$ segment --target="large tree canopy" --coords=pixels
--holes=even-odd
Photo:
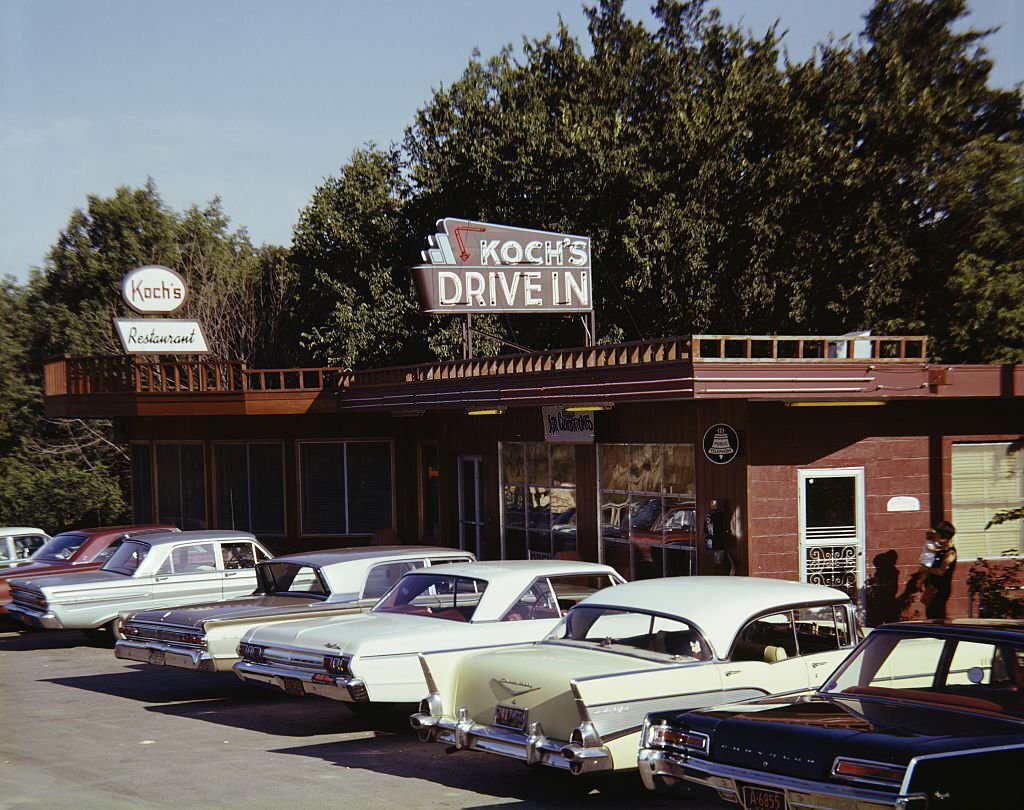
[[[773,29],[759,39],[726,22],[702,1],[661,0],[654,6],[654,30],[626,17],[621,0],[606,0],[589,10],[589,42],[581,46],[562,25],[552,35],[486,58],[473,56],[461,78],[431,95],[396,150],[360,152],[318,191],[296,228],[296,258],[319,311],[306,336],[314,360],[366,364],[454,350],[452,323],[415,316],[406,270],[438,216],[448,215],[592,235],[599,332],[604,339],[629,339],[695,332],[832,333],[850,330],[931,334],[937,357],[966,361],[1024,359],[1020,225],[1022,108],[1020,93],[989,88],[983,31],[953,29],[966,10],[965,0],[876,0],[857,46],[846,40],[823,43],[813,58],[797,63],[780,59],[781,36]],[[580,328],[568,317],[506,316],[483,323],[501,337],[536,348],[579,343]],[[368,310],[377,300],[381,314],[368,331]]]

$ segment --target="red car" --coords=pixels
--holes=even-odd
[[[148,524],[100,527],[62,532],[51,538],[35,555],[30,563],[14,568],[0,571],[0,614],[7,614],[7,606],[12,600],[10,589],[10,580],[94,570],[102,566],[125,538],[157,531],[177,531],[177,526]]]

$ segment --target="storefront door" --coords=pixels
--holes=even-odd
[[[473,552],[478,558],[482,558],[482,531],[481,458],[476,456],[459,456],[458,461],[459,495],[459,540],[461,549]]]
[[[829,586],[845,591],[855,599],[863,586],[865,574],[865,515],[864,468],[798,469],[798,498],[800,553],[800,576],[802,581]]]

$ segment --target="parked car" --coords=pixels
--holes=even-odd
[[[25,564],[35,552],[39,550],[50,537],[42,529],[26,527],[0,527],[0,569],[7,569]]]
[[[316,617],[320,618],[365,612],[407,572],[413,569],[451,562],[467,562],[475,559],[471,553],[448,548],[415,546],[372,546],[301,553],[259,562],[256,567],[257,589],[252,595],[225,601],[132,613],[124,619],[114,653],[118,658],[203,671],[230,671],[237,659],[237,646],[243,635],[252,628],[276,622]]]
[[[663,711],[647,717],[639,756],[641,777],[648,788],[680,780],[713,788],[720,797],[749,808],[896,808],[928,810],[1011,806],[1020,800],[1020,771],[1024,761],[1024,621],[961,620],[952,622],[916,622],[887,625],[875,629],[816,692],[758,700],[697,712]]]
[[[24,564],[11,569],[0,570],[0,614],[8,613],[7,606],[12,600],[10,589],[10,580],[16,578],[21,579],[40,576],[91,571],[99,569],[126,538],[156,532],[177,531],[176,527],[169,525],[141,525],[132,525],[100,527],[62,532],[52,537]]]
[[[749,697],[807,689],[833,670],[860,637],[853,606],[845,593],[822,586],[764,578],[693,576],[638,581],[597,593],[578,603],[541,643],[467,656],[425,655],[422,662],[431,692],[411,721],[422,739],[464,749],[489,752],[578,774],[636,768],[640,729],[646,712],[667,708],[706,706]]]
[[[10,613],[29,626],[45,629],[78,629],[108,633],[117,639],[121,613],[143,609],[227,599],[251,593],[256,586],[255,564],[272,556],[250,533],[234,531],[200,530],[181,532],[158,532],[124,539],[100,570],[13,580]]]
[[[566,560],[517,560],[446,565],[408,573],[365,615],[280,623],[248,632],[239,646],[240,660],[233,669],[245,681],[268,684],[295,695],[314,694],[358,705],[370,703],[418,703],[428,691],[418,657],[420,652],[502,646],[527,643],[541,638],[559,621],[565,608],[591,593],[624,580],[608,565]]]

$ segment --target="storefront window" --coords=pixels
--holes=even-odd
[[[503,557],[507,559],[536,558],[550,558],[561,552],[573,552],[576,548],[576,474],[574,446],[532,442],[528,443],[502,443],[500,447],[502,479],[503,515]]]
[[[157,518],[159,522],[173,524],[184,530],[207,529],[205,494],[206,479],[202,444],[157,444],[156,451]]]
[[[393,523],[391,456],[391,445],[386,442],[306,442],[299,444],[302,534],[309,535],[371,534],[380,529],[391,528]]]
[[[693,444],[602,444],[598,446],[601,534],[603,560],[631,579],[696,574],[696,494]]]
[[[266,535],[284,535],[283,451],[280,444],[222,444],[215,447],[217,517],[220,528],[243,530]]]
[[[1008,442],[958,443],[952,446],[952,520],[957,530],[955,542],[960,560],[983,558],[1016,557],[1024,555],[1024,521],[1010,521],[988,527],[989,522],[996,513],[1019,507],[1024,500],[1024,449],[1015,449],[1013,444]]]

